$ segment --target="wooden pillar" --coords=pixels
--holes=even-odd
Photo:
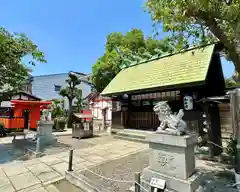
[[[234,132],[234,138],[237,142],[236,146],[235,163],[236,164],[235,171],[238,174],[240,174],[240,114],[240,89],[236,89],[230,94],[232,94],[231,99],[231,108],[233,112],[232,115],[232,124]]]
[[[231,124],[233,131],[233,139],[236,139],[237,137],[237,125],[238,127],[236,112],[236,104],[237,106],[236,99],[236,95],[233,91],[230,96],[230,108],[231,120]]]
[[[213,135],[211,127],[211,122],[209,112],[209,105],[208,103],[204,103],[204,106],[203,106],[205,114],[206,114],[206,118],[204,119],[206,119],[206,123],[205,127],[207,130],[208,136],[208,140],[211,141],[213,140]],[[214,147],[212,143],[208,143],[209,148],[210,152],[210,155],[213,157],[214,156],[213,151],[213,147]]]
[[[208,144],[210,152],[210,154],[212,157],[217,156],[222,153],[221,131],[220,120],[219,109],[216,103],[205,103],[204,105],[204,109],[206,116],[206,121],[207,123],[205,127],[207,128],[208,134]]]
[[[132,96],[130,95],[128,95],[128,111],[127,120],[127,124],[128,128],[134,128],[132,127],[131,126],[131,122],[132,108]]]
[[[221,133],[220,116],[218,105],[217,103],[213,103],[211,104],[210,105],[209,112],[211,123],[212,136],[212,140],[211,141],[217,145],[214,145],[213,147],[213,155],[216,156],[220,155],[222,152],[222,144]]]

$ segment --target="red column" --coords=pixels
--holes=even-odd
[[[40,105],[34,105],[31,110],[30,115],[30,128],[32,129],[36,129],[37,127],[37,121],[41,120],[40,119]]]

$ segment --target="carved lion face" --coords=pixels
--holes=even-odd
[[[167,101],[161,101],[159,102],[154,106],[153,111],[157,114],[161,113],[159,114],[165,114],[167,115],[172,113],[171,109],[167,103]]]

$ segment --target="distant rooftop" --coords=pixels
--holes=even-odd
[[[70,73],[69,72],[73,72],[74,73],[81,76],[87,76],[90,74],[79,72],[74,71],[70,71],[68,72],[62,73],[48,74],[42,75],[33,76],[35,77],[39,77],[50,76],[62,75]]]

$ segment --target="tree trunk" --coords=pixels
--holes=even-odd
[[[217,37],[227,50],[229,55],[229,57],[233,63],[237,72],[240,72],[240,54],[238,50],[238,46],[237,44],[230,41],[224,32],[218,25],[215,19],[210,17],[210,18],[205,15],[201,16],[200,18],[204,19],[206,24],[207,25],[212,33]]]
[[[72,104],[73,100],[71,99],[69,99],[69,104],[68,115],[67,126],[68,128],[72,128],[72,122],[73,124],[72,119]]]

